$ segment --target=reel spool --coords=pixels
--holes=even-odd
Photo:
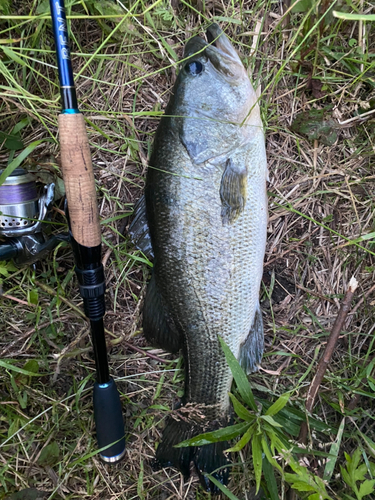
[[[33,176],[20,167],[10,175],[0,187],[0,235],[7,236],[20,236],[24,234],[30,234],[30,229],[36,224],[39,217],[39,199],[35,181]]]
[[[51,235],[47,236],[44,231],[43,223],[48,219],[48,214],[52,207],[55,185],[52,183],[44,186],[44,193],[39,197],[34,176],[22,168],[18,168],[10,175],[0,187],[0,240],[0,261],[13,259],[16,264],[20,265],[33,263],[42,258],[60,242],[69,240],[68,234]]]

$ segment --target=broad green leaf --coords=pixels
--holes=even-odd
[[[37,172],[37,180],[45,184],[55,183],[54,198],[55,201],[61,199],[65,194],[65,185],[63,181],[57,174],[57,172],[53,171],[47,171],[41,170]],[[108,219],[104,222],[107,224],[109,222]],[[104,221],[100,222],[103,223]]]
[[[59,459],[60,452],[58,444],[56,442],[52,442],[43,448],[38,460],[38,464],[43,465],[47,465],[52,466],[56,464]]]
[[[360,498],[361,498],[374,492],[375,488],[375,480],[365,480],[360,486],[359,490],[359,494]]]
[[[14,127],[12,131],[12,134],[16,134],[17,133],[29,124],[31,123],[31,119],[30,117],[26,117],[18,122]]]
[[[298,476],[294,474],[286,473],[285,476],[285,480],[290,483],[291,483],[292,487],[298,491],[302,491],[307,492],[312,491],[316,491],[315,488],[304,481],[301,481]]]
[[[260,418],[266,421],[271,425],[274,427],[277,427],[282,428],[283,426],[277,422],[269,415],[264,415],[260,417]]]
[[[34,488],[27,488],[19,491],[8,496],[6,496],[6,500],[38,500],[45,499],[46,497],[46,492],[41,490],[38,490]]]
[[[28,290],[27,295],[27,299],[29,304],[32,304],[37,305],[38,303],[38,292],[35,288],[34,290]]]
[[[7,269],[5,268],[7,267],[0,266],[0,275],[5,276],[3,277],[8,277],[9,275],[9,273]]]
[[[27,361],[24,366],[23,368],[27,371],[32,373],[37,374],[39,373],[39,366],[38,362],[34,359],[30,359],[32,360]]]
[[[280,412],[285,406],[288,402],[290,398],[290,393],[285,393],[277,399],[277,401],[266,411],[265,415],[273,416]]]
[[[312,6],[312,0],[299,0],[294,6],[293,4],[292,12],[296,13],[297,12],[307,12]]]
[[[250,424],[248,423],[240,423],[220,429],[210,432],[201,434],[188,440],[186,440],[174,446],[176,447],[201,446],[211,443],[225,441],[233,439],[247,430]]]
[[[323,479],[329,481],[332,476],[337,460],[340,447],[345,424],[345,418],[343,418],[339,428],[335,442],[333,442],[330,448],[330,456],[327,461],[324,472]]]
[[[22,163],[34,150],[38,145],[42,143],[48,141],[45,139],[41,139],[43,140],[38,140],[33,142],[28,146],[5,168],[0,176],[0,187],[5,180],[15,169],[19,167]]]
[[[0,132],[0,140],[1,144],[5,139],[4,146],[4,147],[10,150],[16,151],[17,150],[24,148],[24,144],[21,139],[19,133],[16,133],[12,132],[11,134],[3,133],[5,132]]]
[[[361,472],[358,468],[359,463],[361,459],[361,450],[358,446],[358,448],[356,448],[352,456],[349,455],[345,458],[347,458],[347,470],[351,477],[351,479],[355,481],[364,479],[364,473]]]
[[[300,423],[306,420],[305,413],[289,405],[288,407],[284,408],[275,416],[275,420],[282,425],[285,431],[293,436],[298,436],[300,429]],[[311,429],[315,430],[319,432],[335,432],[335,427],[330,426],[319,420],[310,417],[309,422]],[[261,403],[263,408],[266,410],[272,406],[269,401],[261,398],[256,399]]]
[[[16,434],[20,427],[20,422],[18,418],[15,418],[14,420],[10,422],[8,430],[7,437],[10,438],[15,434]]]
[[[349,475],[345,469],[341,466],[340,467],[341,471],[341,475],[344,481],[348,486],[352,487],[353,482],[352,481]]]
[[[314,476],[310,473],[305,468],[301,466],[297,466],[298,471],[297,474],[293,474],[287,473],[284,476],[287,482],[291,483],[292,487],[298,491],[313,491],[319,494],[320,498],[323,499],[331,500],[331,497],[327,494],[326,490],[325,485],[322,479],[317,476]]]
[[[364,480],[366,475],[368,471],[367,466],[365,463],[363,463],[356,468],[355,472],[355,476],[354,476],[356,481],[360,480]]]
[[[249,422],[253,421],[256,418],[255,415],[250,413],[238,400],[232,393],[229,393],[229,396],[232,402],[234,409],[235,413],[236,411],[237,416],[246,421]]]
[[[352,240],[350,241],[357,242],[364,241],[368,240],[373,239],[375,238],[375,232],[371,232],[361,236],[357,239],[356,240]]]
[[[263,436],[261,440],[261,441],[263,452],[264,453],[266,458],[271,465],[276,468],[282,473],[283,472],[282,468],[277,462],[275,458],[273,458],[273,455],[265,438]]]
[[[272,465],[266,455],[263,459],[263,472],[265,481],[268,491],[270,500],[279,500],[278,489],[277,482],[276,481],[274,469]],[[264,448],[263,445],[263,438],[262,441],[262,448]]]
[[[19,121],[14,127],[12,131],[8,134],[0,131],[0,142],[3,142],[5,139],[4,147],[10,150],[16,150],[23,149],[25,146],[22,140],[19,132],[26,126],[31,122],[30,118],[28,117]]]
[[[257,406],[249,383],[248,378],[230,349],[221,337],[219,337],[219,340],[225,355],[228,364],[230,368],[238,390],[245,403],[249,405],[252,410],[257,411]]]
[[[252,453],[254,472],[256,483],[256,493],[258,493],[260,486],[261,479],[262,473],[262,457],[261,438],[260,434],[253,437],[252,444]]]
[[[93,5],[98,12],[105,16],[106,15],[118,15],[120,19],[121,18],[124,17],[125,12],[121,6],[109,0],[98,0],[100,1],[95,1],[94,0]]]
[[[41,14],[50,14],[50,5],[49,0],[42,0],[39,4],[36,9],[36,14],[40,15]]]
[[[253,436],[255,432],[256,426],[255,422],[254,424],[250,425],[251,424],[246,424],[249,426],[248,428],[239,441],[232,447],[227,449],[226,451],[229,452],[236,452],[241,450],[250,440]]]
[[[334,128],[338,126],[331,117],[331,113],[329,109],[322,109],[318,110],[313,108],[309,110],[298,114],[293,121],[291,125],[291,130],[307,137],[311,141],[318,140],[325,145],[332,146],[337,139],[337,134]]]
[[[291,449],[291,444],[287,442],[287,437],[282,434],[275,429],[273,433],[269,433],[269,436],[271,440],[271,444],[275,447],[275,449],[279,452]]]
[[[17,270],[11,263],[11,262],[4,261],[0,261],[0,275],[5,276],[3,277],[8,277],[10,272]],[[13,267],[13,268],[10,268],[10,264]]]

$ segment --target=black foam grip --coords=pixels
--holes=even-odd
[[[100,449],[106,446],[111,445],[106,449],[100,452],[102,459],[108,462],[114,462],[122,458],[125,447],[124,422],[121,403],[118,390],[112,378],[107,384],[101,384],[95,383],[93,396],[94,398],[94,413],[98,445]]]

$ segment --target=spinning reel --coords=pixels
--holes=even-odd
[[[0,187],[0,261],[13,259],[17,265],[30,264],[42,258],[61,241],[68,241],[68,235],[57,235],[47,236],[44,231],[43,223],[48,221],[53,202],[55,185],[51,183],[43,187],[43,193],[39,196],[34,176],[19,167],[10,175]]]

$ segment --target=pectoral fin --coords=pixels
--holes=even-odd
[[[239,167],[233,163],[232,159],[228,159],[226,165],[221,181],[220,194],[222,205],[221,215],[223,226],[234,222],[244,209],[247,195],[247,167]]]

